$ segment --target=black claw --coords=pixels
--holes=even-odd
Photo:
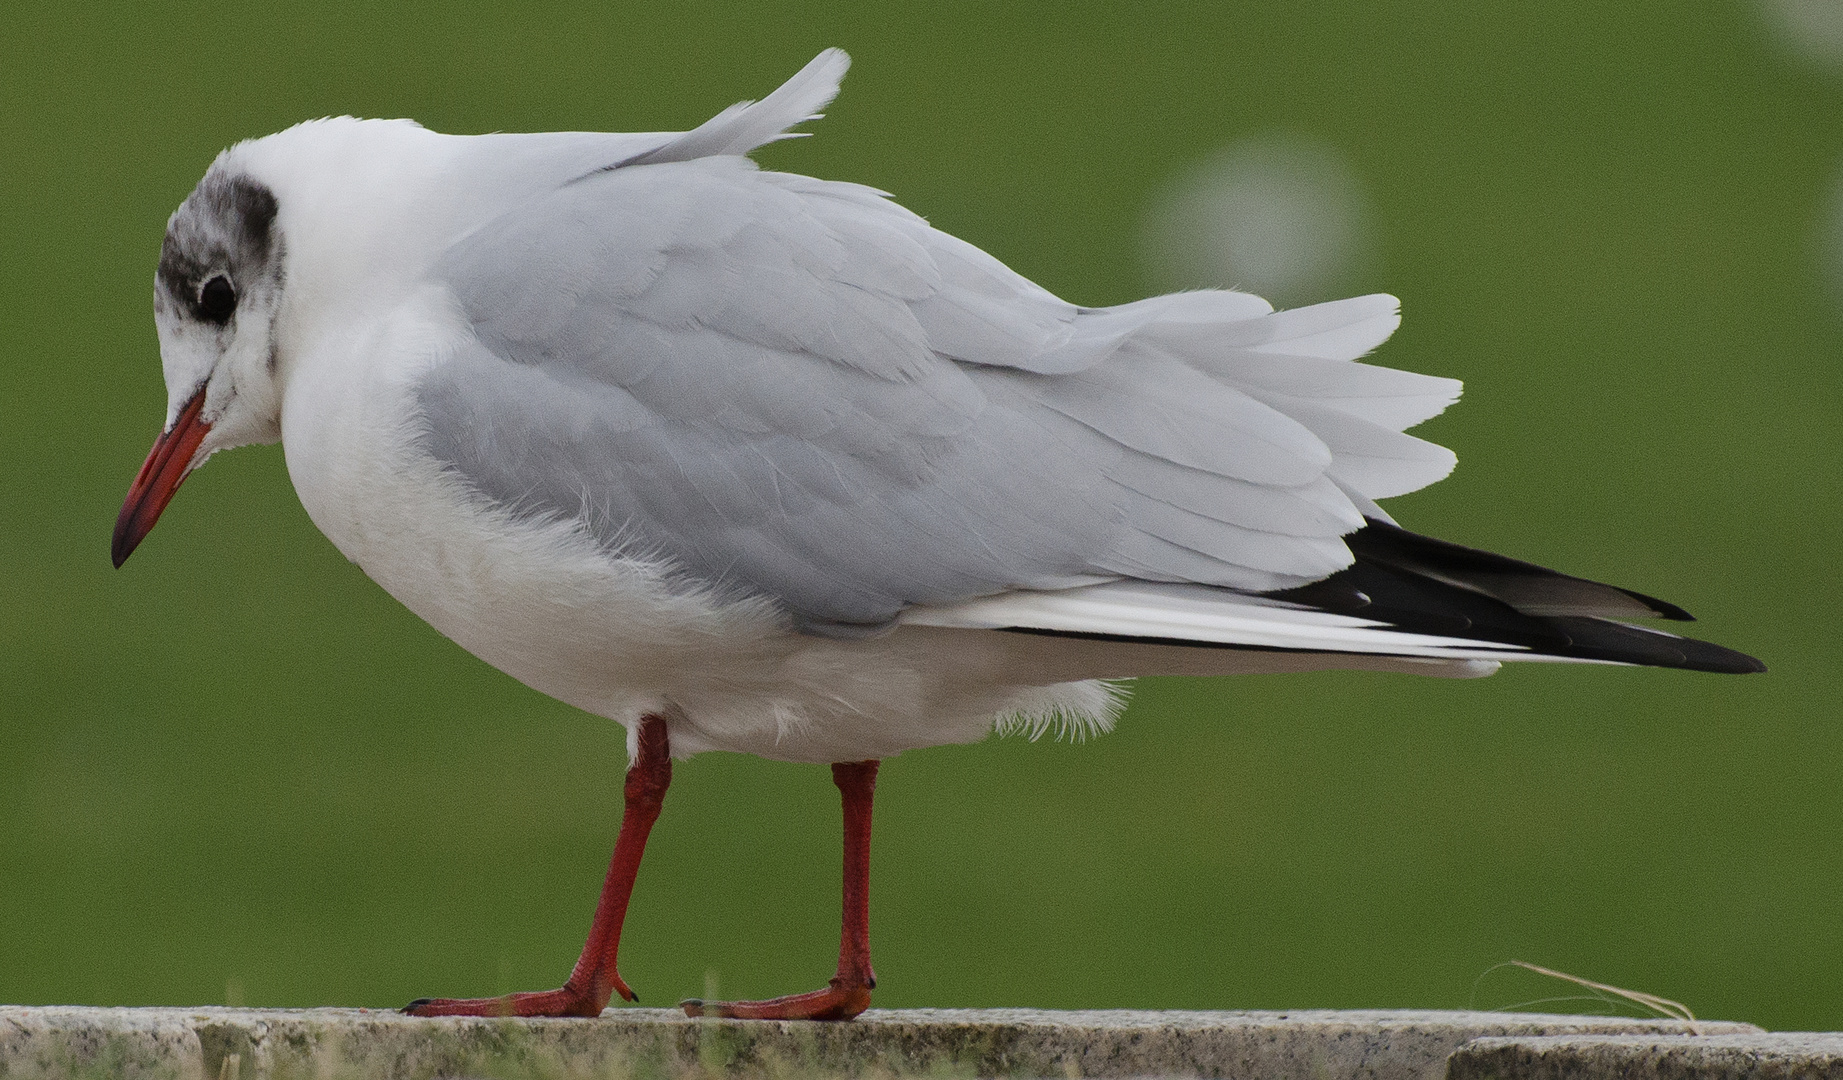
[[[866,983],[867,988],[875,990],[877,982],[874,976],[871,976]]]
[[[414,1000],[398,1011],[404,1013],[408,1013],[421,1006],[432,1004],[434,999],[425,997]]]

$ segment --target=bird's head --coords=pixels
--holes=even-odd
[[[575,133],[462,137],[438,135],[409,120],[316,119],[224,150],[168,222],[156,278],[155,313],[167,393],[166,425],[131,488],[115,528],[112,553],[118,567],[147,534],[187,474],[217,450],[281,439],[283,395],[304,354],[391,308],[454,241],[508,208],[584,174],[657,147],[664,136]]]
[[[284,288],[284,242],[278,223],[278,203],[271,188],[222,157],[168,221],[156,277],[155,318],[168,397],[167,423],[134,481],[117,522],[112,545],[113,562],[119,567],[150,529],[187,474],[217,450],[250,443],[273,442],[280,438],[277,346],[274,325]]]

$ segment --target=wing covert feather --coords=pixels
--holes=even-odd
[[[476,337],[432,369],[419,389],[427,447],[485,496],[519,513],[577,520],[609,550],[668,558],[699,583],[778,598],[799,628],[835,634],[888,624],[910,605],[950,603],[1018,588],[1054,589],[1125,577],[1256,590],[1301,586],[1350,564],[1342,536],[1362,526],[1362,509],[1436,471],[1435,448],[1397,432],[1455,384],[1353,363],[1393,328],[1394,299],[1373,297],[1281,313],[1245,293],[1188,293],[1099,310],[1072,306],[868,188],[758,171],[744,158],[726,156],[628,166],[585,175],[502,216],[455,245],[438,268]]]

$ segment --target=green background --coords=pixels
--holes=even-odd
[[[1516,957],[1683,1000],[1702,1014],[1786,1028],[1843,1028],[1843,731],[1837,723],[1838,360],[1843,331],[1817,243],[1843,149],[1843,78],[1781,53],[1751,4],[1650,2],[1480,5],[1467,0],[1293,4],[537,5],[9,5],[0,48],[0,916],[0,1002],[395,1006],[413,997],[554,987],[576,956],[619,818],[620,730],[513,684],[402,611],[315,532],[291,492],[276,446],[215,458],[122,572],[108,566],[108,531],[165,403],[148,300],[163,223],[221,146],[322,114],[411,116],[444,131],[681,128],[774,86],[824,45],[847,47],[856,65],[817,136],[765,152],[768,165],[873,184],[1075,302],[1121,303],[1148,289],[1135,231],[1157,186],[1233,138],[1296,131],[1341,148],[1365,188],[1375,255],[1354,288],[1395,291],[1407,317],[1381,362],[1466,379],[1466,401],[1419,430],[1460,453],[1454,478],[1390,506],[1408,526],[1661,594],[1702,615],[1701,633],[1767,659],[1764,677],[1542,666],[1471,684],[1356,674],[1145,683],[1115,734],[1081,745],[1008,740],[910,753],[886,765],[878,804],[874,922],[880,1005],[1254,1008],[1504,1006],[1569,990],[1492,966]],[[710,754],[680,766],[629,917],[621,970],[651,1005],[707,990],[759,996],[817,987],[830,974],[836,941],[837,801],[825,769]]]

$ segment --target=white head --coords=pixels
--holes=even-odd
[[[167,425],[133,485],[116,527],[113,556],[118,566],[146,534],[188,471],[218,449],[280,439],[277,346],[272,326],[284,292],[286,243],[278,224],[278,199],[269,186],[232,164],[229,151],[219,158],[169,221],[156,277],[155,317],[168,396]]]
[[[169,399],[169,418],[176,417],[199,390],[206,393],[199,419],[214,429],[207,441],[213,449],[255,442],[274,442],[280,437],[275,375],[279,364],[273,324],[284,288],[286,243],[278,224],[278,202],[270,187],[227,163],[223,155],[169,220],[156,278],[155,317]]]

